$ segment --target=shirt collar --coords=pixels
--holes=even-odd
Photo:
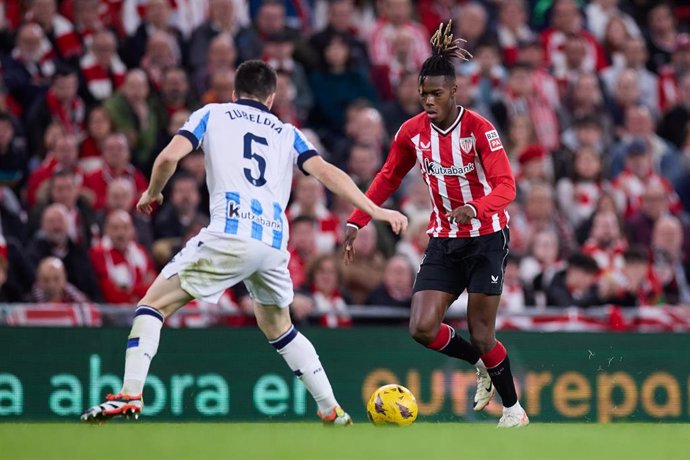
[[[258,109],[266,112],[270,112],[269,108],[260,102],[250,99],[239,99],[234,102],[237,104],[244,105]]]

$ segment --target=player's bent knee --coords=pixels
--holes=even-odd
[[[422,324],[410,321],[409,332],[413,339],[419,343],[426,346],[433,341],[436,336],[438,332],[438,325]]]

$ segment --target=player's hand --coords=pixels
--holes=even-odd
[[[455,209],[449,214],[448,218],[451,223],[455,222],[459,224],[469,224],[472,219],[476,217],[474,209],[466,204]]]
[[[351,224],[346,226],[344,241],[343,245],[344,249],[343,257],[346,264],[348,265],[353,262],[354,257],[355,253],[354,244],[354,240],[356,239],[358,232],[358,228],[354,227]]]
[[[408,220],[406,216],[397,211],[382,208],[378,208],[372,216],[373,219],[388,222],[395,234],[400,234],[406,231],[408,223]]]
[[[156,196],[151,196],[147,189],[142,195],[137,204],[136,207],[138,211],[148,215],[150,215],[153,210],[153,203],[162,204],[163,200],[163,196],[161,192]]]

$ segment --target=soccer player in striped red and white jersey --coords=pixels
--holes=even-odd
[[[465,360],[478,368],[478,386],[474,401],[474,410],[483,410],[497,389],[505,408],[499,426],[505,427],[523,426],[528,423],[527,415],[518,402],[506,350],[495,337],[495,323],[503,282],[503,275],[509,240],[507,205],[515,199],[516,187],[509,161],[496,129],[482,116],[455,104],[456,85],[453,58],[469,59],[471,55],[459,46],[460,40],[453,40],[449,23],[445,28],[441,25],[432,39],[433,55],[425,61],[419,76],[419,92],[424,111],[403,124],[396,135],[386,162],[365,195],[379,205],[389,198],[412,167],[418,162],[432,202],[432,211],[427,232],[431,238],[416,278],[410,320],[410,332],[414,339],[427,347],[453,357]],[[467,314],[471,342],[463,340],[449,325],[442,322],[448,307],[466,288],[469,295]],[[345,240],[345,260],[351,260],[357,231],[368,223],[370,218],[359,210],[349,217]]]

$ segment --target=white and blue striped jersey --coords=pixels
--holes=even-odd
[[[208,188],[210,196],[210,231],[259,240],[279,250],[285,250],[289,233],[285,210],[290,196],[293,174],[293,165],[297,164],[301,168],[305,160],[318,154],[313,146],[299,130],[290,124],[283,123],[262,104],[252,100],[241,99],[233,103],[209,104],[193,113],[178,133],[190,140],[194,149],[201,148],[204,153]]]

